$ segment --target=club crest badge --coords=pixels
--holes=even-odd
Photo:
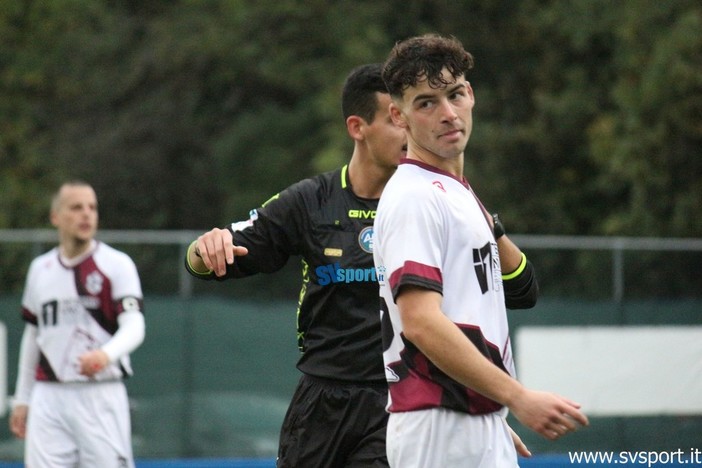
[[[97,295],[102,292],[104,279],[102,275],[96,271],[92,271],[86,278],[85,287],[88,292],[93,295]]]
[[[358,238],[359,245],[361,249],[368,253],[373,253],[373,226],[368,226],[361,231]]]

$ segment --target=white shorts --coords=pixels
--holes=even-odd
[[[499,413],[475,416],[442,408],[431,409],[390,414],[387,430],[386,450],[390,466],[401,468],[508,468],[518,467],[517,453],[508,427],[503,415]]]
[[[34,468],[86,467],[115,468],[134,468],[131,440],[131,423],[126,389],[122,381],[95,383],[58,383],[36,382],[32,391],[27,426],[27,434],[25,446],[25,465]]]

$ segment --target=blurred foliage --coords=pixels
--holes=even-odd
[[[352,147],[342,122],[339,100],[341,86],[348,71],[363,62],[382,61],[397,39],[432,31],[457,36],[475,56],[476,66],[470,77],[476,93],[475,128],[467,153],[466,175],[488,208],[500,211],[510,233],[702,237],[702,33],[702,4],[696,0],[631,0],[623,3],[604,0],[402,0],[376,1],[222,0],[154,0],[149,2],[102,0],[0,0],[0,228],[47,227],[48,196],[64,178],[83,178],[95,185],[101,204],[101,227],[108,229],[205,229],[247,216],[249,210],[294,181],[345,163]],[[7,255],[3,272],[24,270]]]

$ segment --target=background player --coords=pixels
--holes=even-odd
[[[52,201],[50,217],[59,235],[59,246],[33,260],[29,268],[22,300],[22,316],[26,323],[21,343],[17,382],[10,422],[11,431],[18,437],[25,438],[25,464],[33,468],[84,467],[124,468],[134,466],[131,442],[131,427],[127,394],[122,379],[132,373],[129,356],[143,341],[145,328],[142,310],[142,290],[136,267],[128,256],[94,239],[98,222],[98,210],[96,194],[90,185],[80,180],[62,184]]]
[[[517,456],[504,418],[508,407],[522,423],[552,440],[588,422],[577,404],[554,394],[526,389],[515,379],[503,289],[501,256],[490,219],[464,177],[464,152],[472,130],[473,91],[465,76],[473,64],[472,57],[456,39],[429,35],[401,41],[393,48],[382,73],[392,99],[390,112],[394,122],[408,131],[408,155],[388,183],[379,203],[375,226],[375,264],[383,274],[379,281],[383,312],[384,357],[390,389],[387,448],[390,465],[403,468],[422,467],[517,467]],[[526,274],[521,266],[510,277]]]

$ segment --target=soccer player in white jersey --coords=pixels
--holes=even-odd
[[[473,91],[465,76],[474,60],[457,39],[428,34],[397,43],[385,63],[383,77],[393,101],[389,108],[393,121],[408,132],[408,154],[388,183],[380,199],[375,223],[374,256],[380,284],[385,369],[389,387],[387,449],[390,466],[405,468],[516,467],[519,461],[504,417],[509,409],[522,424],[552,440],[589,423],[578,404],[556,394],[527,389],[515,379],[508,328],[498,246],[493,223],[463,175],[465,150],[472,128]],[[505,271],[505,279],[526,274],[524,256],[515,271]]]
[[[143,296],[136,265],[126,254],[94,239],[98,222],[98,208],[96,194],[90,185],[80,180],[62,184],[52,201],[50,217],[58,232],[59,246],[33,260],[29,268],[22,300],[22,317],[26,323],[21,343],[17,380],[10,423],[11,430],[18,438],[25,438],[25,465],[34,468],[80,467],[125,468],[134,466],[131,438],[131,427],[127,393],[122,379],[132,374],[129,354],[143,342],[145,327],[142,311]]]

